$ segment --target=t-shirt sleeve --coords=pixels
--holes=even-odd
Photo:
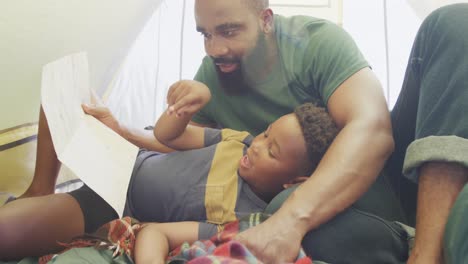
[[[305,70],[304,74],[309,76],[310,80],[317,89],[325,104],[336,89],[347,79],[360,70],[369,66],[356,44],[349,34],[342,28],[330,22],[322,24],[319,28],[314,28],[314,25],[310,26],[311,37],[305,48],[306,52],[303,56],[304,63],[303,67]]]
[[[205,128],[204,131],[204,143],[205,147],[216,144],[222,141],[223,139],[222,134],[222,130],[218,129],[210,128]]]
[[[223,129],[205,128],[204,139],[205,143],[205,147],[216,144],[222,141],[227,141],[232,140],[246,143],[252,139],[252,137],[248,132],[244,131],[238,131],[230,129]]]

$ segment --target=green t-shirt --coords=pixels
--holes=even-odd
[[[262,81],[254,84],[254,88],[246,94],[241,96],[227,95],[220,86],[215,67],[210,57],[205,57],[194,79],[204,83],[209,87],[212,94],[212,99],[198,114],[194,116],[193,121],[202,124],[216,124],[221,127],[250,132],[252,135],[257,135],[267,128],[269,124],[281,116],[293,112],[294,108],[302,103],[312,101],[326,106],[328,99],[337,87],[348,78],[359,70],[369,66],[352,39],[342,28],[326,20],[304,16],[283,17],[276,14],[274,18],[276,39],[279,53],[279,63],[273,67],[273,71]]]

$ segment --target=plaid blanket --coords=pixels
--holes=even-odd
[[[214,236],[209,240],[201,241],[197,241],[192,244],[186,243],[171,252],[168,257],[167,263],[172,264],[186,263],[195,264],[217,264],[240,263],[250,264],[261,263],[244,245],[232,239],[239,233],[264,221],[269,216],[261,213],[254,213],[245,218],[240,219],[234,222],[228,224],[224,227],[223,231]],[[311,264],[312,260],[306,256],[302,248],[295,263],[298,264]]]
[[[40,257],[37,264],[45,264],[67,251],[74,248],[93,247],[100,250],[111,250],[114,257],[126,254],[133,260],[134,247],[138,230],[140,230],[142,226],[137,220],[129,217],[125,217],[123,218],[114,220],[102,226],[94,233],[75,238],[71,243],[60,243],[65,249],[57,254],[52,254]]]
[[[224,226],[223,230],[209,240],[197,241],[191,244],[185,243],[168,254],[167,263],[172,264],[186,263],[193,264],[231,264],[243,263],[248,264],[261,263],[246,247],[237,241],[233,240],[236,234],[260,223],[266,219],[268,215],[258,213],[254,213],[245,218],[240,219]],[[68,244],[61,244],[66,248],[62,253],[73,248],[82,247],[93,247],[100,249],[111,250],[114,257],[122,255],[126,255],[133,259],[135,241],[137,232],[144,226],[136,220],[129,217],[125,217],[110,222],[106,224],[93,234],[77,238]],[[306,256],[302,248],[298,257],[294,263],[299,264],[312,264],[312,260]],[[45,264],[59,255],[59,254],[45,256],[39,259],[39,264]]]

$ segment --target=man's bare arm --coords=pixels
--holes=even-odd
[[[364,193],[375,180],[394,148],[394,144],[391,127],[390,115],[380,83],[372,71],[367,67],[352,76],[341,85],[337,89],[329,100],[328,105],[329,112],[337,125],[341,130],[321,161],[317,169],[305,183],[300,187],[285,205],[290,206],[304,223],[307,231],[313,229],[327,221],[352,204]]]
[[[328,109],[333,119],[341,130],[311,177],[294,192],[277,212],[264,223],[239,235],[239,239],[247,244],[249,248],[265,262],[270,263],[279,263],[293,260],[299,249],[302,238],[309,231],[316,228],[329,220],[356,201],[369,187],[373,183],[393,149],[394,145],[391,129],[390,114],[379,82],[374,74],[368,67],[356,73],[338,87],[328,102]],[[285,226],[290,227],[278,231],[277,226]]]

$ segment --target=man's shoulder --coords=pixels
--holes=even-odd
[[[302,56],[302,52],[310,52],[310,49],[314,50],[321,43],[327,42],[328,43],[338,41],[341,39],[344,31],[341,27],[330,21],[325,19],[302,15],[298,15],[286,17],[279,15],[275,15],[275,33],[278,46],[281,51],[286,53],[285,56],[292,53]]]

